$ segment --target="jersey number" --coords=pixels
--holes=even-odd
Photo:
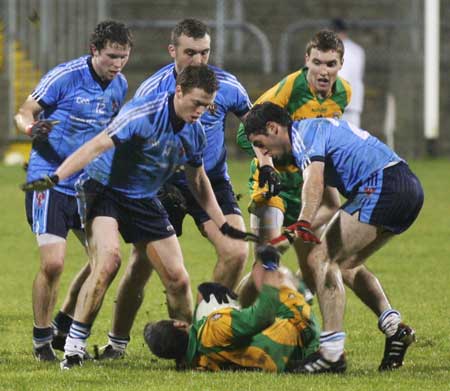
[[[104,110],[106,106],[106,104],[101,102],[102,103],[97,103],[96,112],[96,113],[101,114],[105,114],[105,111]]]

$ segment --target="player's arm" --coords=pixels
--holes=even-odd
[[[241,231],[229,225],[218,204],[210,182],[202,165],[195,167],[188,164],[185,168],[185,172],[189,188],[197,201],[207,213],[211,219],[220,229],[220,231],[225,235],[237,239],[257,241],[257,236],[253,234]]]
[[[102,153],[115,146],[112,139],[105,131],[103,131],[81,147],[67,158],[55,172],[59,179],[62,180],[84,168],[89,163]]]
[[[306,221],[310,223],[313,221],[316,216],[317,212],[322,201],[324,190],[324,162],[318,161],[314,161],[303,170],[303,181],[304,179],[302,190],[302,205],[298,220]]]
[[[39,114],[43,111],[43,107],[30,95],[20,108],[14,119],[18,129],[33,139],[46,139],[53,126],[59,122],[54,120],[39,120],[38,118]]]
[[[57,169],[52,175],[48,175],[36,180],[23,184],[21,187],[23,191],[41,191],[52,187],[58,184],[62,180],[79,171],[85,167],[92,160],[105,151],[113,147],[114,144],[111,138],[106,132],[102,132],[81,147],[68,157]]]
[[[339,193],[337,189],[333,187],[325,186],[322,202],[320,206],[312,223],[312,226],[314,230],[320,227],[329,222],[329,221],[333,216],[339,208],[341,203]]]
[[[37,120],[39,114],[43,111],[43,107],[39,105],[39,103],[30,95],[22,105],[19,109],[17,113],[14,118],[17,128],[23,133],[28,134],[27,130],[28,126]]]

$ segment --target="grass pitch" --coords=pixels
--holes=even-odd
[[[193,390],[389,390],[450,390],[449,292],[450,284],[450,180],[448,160],[412,161],[411,166],[423,183],[426,197],[424,208],[418,220],[411,229],[391,242],[366,263],[379,277],[396,308],[400,310],[405,321],[416,329],[417,341],[409,350],[403,368],[395,372],[380,374],[376,371],[384,349],[384,338],[377,328],[377,319],[349,291],[346,313],[348,372],[343,375],[302,376],[255,373],[218,373],[176,372],[171,362],[159,360],[152,356],[143,342],[142,329],[146,322],[167,317],[163,289],[156,274],[147,287],[145,300],[136,320],[126,358],[115,362],[87,362],[83,368],[67,372],[60,372],[58,364],[44,364],[36,362],[31,353],[32,349],[31,336],[33,323],[31,305],[31,287],[38,265],[38,250],[25,218],[23,194],[17,187],[25,179],[22,169],[0,166],[1,189],[0,194],[1,215],[0,236],[0,390]],[[192,286],[209,279],[215,262],[214,250],[200,235],[189,218],[181,242],[186,264],[192,279]],[[110,325],[114,296],[121,272],[110,288],[89,340],[89,351],[94,344],[104,346]],[[82,249],[72,235],[69,239],[65,270],[62,278],[58,305],[61,301],[70,280],[86,259]],[[236,191],[244,194],[241,202],[242,210],[247,210],[246,181],[249,162],[230,163],[231,173]],[[290,267],[295,265],[293,254],[289,253],[283,259]],[[122,272],[126,264],[129,249],[124,244]]]

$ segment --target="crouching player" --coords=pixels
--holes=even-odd
[[[305,300],[304,295],[297,290],[292,276],[278,269],[279,254],[274,250],[264,257],[263,262],[255,264],[252,274],[259,293],[258,300],[250,307],[240,310],[232,292],[217,284],[206,283],[199,286],[199,300],[193,325],[189,326],[186,322],[174,320],[163,320],[145,325],[144,338],[152,353],[161,358],[175,359],[179,366],[182,362],[186,368],[216,371],[228,369],[235,370],[243,369],[252,370],[261,370],[269,372],[286,372],[299,360],[318,349],[319,328],[310,306]],[[213,310],[209,314],[204,312],[205,307]]]

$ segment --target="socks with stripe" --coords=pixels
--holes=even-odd
[[[118,337],[112,334],[113,333],[108,333],[108,340],[109,338],[108,344],[112,346],[114,350],[124,353],[130,340],[130,337],[122,338],[124,337]]]
[[[53,338],[53,331],[52,327],[38,327],[34,324],[33,331],[33,345],[35,349],[43,346],[51,342]]]
[[[388,309],[383,312],[380,316],[378,322],[378,327],[388,338],[393,336],[397,331],[399,325],[401,321],[401,317],[400,313],[396,310],[392,309]]]
[[[329,361],[334,362],[338,361],[340,357],[344,352],[345,334],[344,332],[330,331],[323,331],[320,335],[320,351],[322,355],[325,359]]]
[[[61,311],[59,311],[55,317],[52,322],[52,326],[53,328],[55,333],[60,335],[65,336],[69,333],[70,327],[72,323],[73,319],[72,317]]]
[[[89,336],[92,325],[80,322],[74,320],[71,325],[64,349],[65,349],[64,357],[75,355],[77,355],[83,358],[86,352],[87,340]]]

